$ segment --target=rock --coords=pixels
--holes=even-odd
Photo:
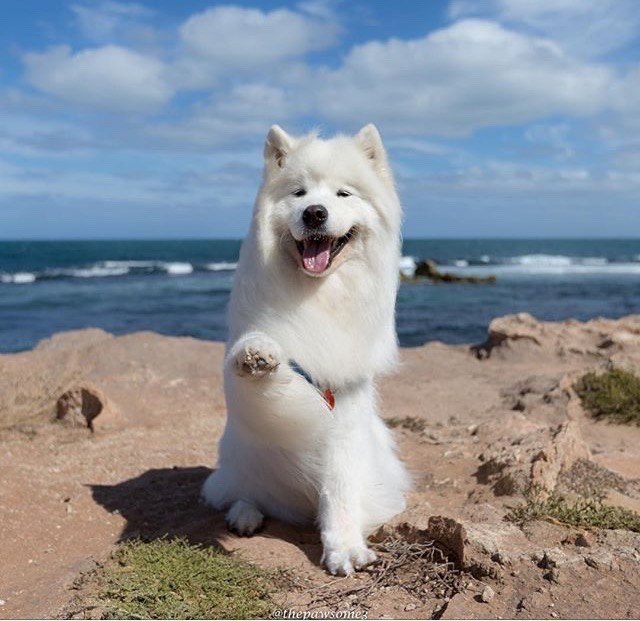
[[[56,351],[75,350],[99,344],[105,341],[114,339],[115,336],[99,328],[87,328],[89,329],[74,330],[57,333],[48,338],[41,340],[34,349],[35,351],[58,350]]]
[[[423,277],[428,278],[434,282],[451,283],[462,283],[479,284],[494,283],[497,278],[493,275],[484,277],[476,276],[461,276],[450,273],[441,273],[436,263],[432,260],[417,261],[413,279]]]
[[[560,573],[558,569],[559,568],[554,567],[548,572],[544,575],[544,578],[548,580],[550,582],[558,584],[561,582]]]
[[[593,535],[590,533],[581,533],[576,536],[574,544],[579,547],[592,547],[593,543]]]
[[[459,522],[451,518],[443,516],[432,516],[428,522],[428,533],[430,537],[451,552],[460,565],[464,565],[465,561],[465,544],[467,541],[467,535],[464,526]]]
[[[404,611],[412,611],[416,609],[417,607],[418,606],[414,603],[409,603],[404,607]]]
[[[539,554],[532,557],[532,558],[541,568],[551,570],[559,568],[563,566],[578,562],[583,558],[579,555],[566,553],[559,548],[549,548],[544,550]]]
[[[56,419],[72,426],[81,426],[93,429],[93,421],[103,410],[103,405],[104,397],[98,394],[97,390],[84,387],[77,387],[67,391],[59,397],[56,407]]]
[[[514,344],[524,342],[538,346],[542,346],[541,334],[543,324],[527,313],[519,313],[515,315],[509,315],[492,320],[489,326],[487,340],[481,344],[472,346],[472,351],[481,359],[487,358],[493,354],[493,350],[497,348],[503,353]]]
[[[482,465],[478,469],[476,476],[480,482],[490,485],[494,493],[499,496],[523,493],[533,486],[538,490],[542,499],[555,490],[561,473],[570,469],[578,460],[590,458],[590,452],[581,435],[579,424],[571,419],[555,427],[534,423],[524,418],[513,418],[504,429],[504,434],[493,442],[494,448],[481,456]]]
[[[560,322],[541,322],[528,313],[519,313],[494,319],[490,324],[486,341],[471,348],[478,358],[483,359],[493,355],[498,355],[502,358],[521,358],[524,354],[541,358],[557,358],[566,359],[572,356],[585,357],[595,360],[621,353],[628,354],[636,363],[640,363],[640,316],[630,316],[615,320],[598,318],[587,322],[568,320]]]
[[[90,384],[85,384],[68,389],[56,401],[56,420],[72,427],[88,427],[92,432],[98,429],[113,428],[122,422],[118,411],[110,402],[101,390]]]
[[[530,475],[531,484],[538,489],[549,494],[554,491],[561,472],[569,470],[573,464],[582,459],[590,459],[590,452],[581,435],[579,424],[572,419],[560,425],[554,432],[551,439],[547,444],[532,460]]]
[[[495,595],[495,592],[491,586],[487,585],[488,586],[485,586],[480,596],[481,601],[485,603],[488,603],[492,601]]]

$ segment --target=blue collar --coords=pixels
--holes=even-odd
[[[312,376],[307,372],[294,360],[290,358],[289,363],[290,368],[296,373],[302,377],[309,383],[317,388],[320,388],[317,383],[313,380]]]

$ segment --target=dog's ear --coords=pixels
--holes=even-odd
[[[287,156],[290,152],[293,146],[293,140],[279,125],[273,125],[268,132],[264,149],[264,157],[267,165],[272,164],[279,168],[283,167]]]
[[[355,137],[355,142],[362,150],[368,159],[370,159],[374,167],[380,171],[386,171],[388,167],[386,154],[381,137],[375,125],[370,123],[361,129]]]

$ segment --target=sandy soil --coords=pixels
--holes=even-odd
[[[640,316],[614,321],[539,323],[526,314],[493,320],[486,343],[477,348],[432,343],[402,352],[402,368],[380,382],[384,415],[396,431],[400,452],[416,478],[408,509],[379,535],[401,533],[417,541],[439,540],[463,572],[461,582],[466,588],[448,601],[433,591],[423,595],[392,585],[367,590],[368,617],[510,618],[638,618],[640,614],[640,533],[585,530],[537,521],[522,529],[503,520],[508,508],[521,502],[523,490],[532,482],[544,489],[577,489],[596,480],[613,503],[640,510],[640,429],[594,422],[582,410],[570,384],[583,372],[613,363],[640,370]],[[98,329],[56,335],[28,353],[0,356],[0,618],[48,617],[63,615],[78,592],[71,588],[78,575],[107,557],[122,538],[185,535],[195,542],[216,543],[264,566],[289,568],[292,581],[283,605],[300,609],[322,606],[340,610],[363,604],[357,590],[372,580],[368,574],[335,581],[318,566],[321,550],[318,533],[269,521],[261,534],[246,540],[227,533],[220,515],[198,504],[198,488],[216,462],[216,446],[225,418],[220,372],[223,345],[144,332],[116,338]]]

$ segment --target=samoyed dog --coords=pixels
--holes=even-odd
[[[274,125],[266,138],[264,179],[256,201],[250,232],[243,243],[229,307],[229,339],[225,355],[224,386],[229,415],[219,449],[219,467],[206,481],[201,492],[206,503],[226,512],[228,527],[242,535],[253,535],[268,515],[294,524],[317,520],[323,545],[323,561],[331,574],[349,574],[376,559],[365,537],[375,528],[403,509],[410,479],[397,456],[391,434],[377,413],[375,377],[393,368],[398,356],[394,311],[399,275],[401,209],[385,150],[376,127],[368,124],[354,137],[338,136],[325,141],[313,135],[294,137]]]

